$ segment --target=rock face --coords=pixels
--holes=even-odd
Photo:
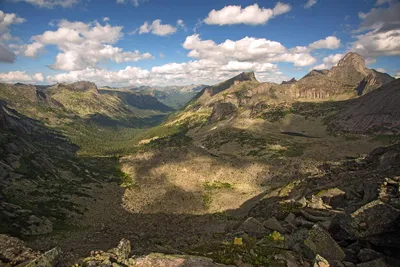
[[[329,125],[332,129],[351,133],[366,134],[370,133],[383,134],[396,134],[400,133],[400,79],[397,79],[359,98],[352,101],[348,108],[338,113]]]
[[[231,103],[216,103],[213,108],[212,114],[211,115],[209,119],[209,122],[212,123],[225,119],[234,115],[237,109],[236,106]]]
[[[387,74],[381,73],[365,67],[365,60],[358,54],[350,52],[341,59],[337,65],[330,70],[313,70],[308,74],[297,82],[291,84],[288,90],[290,91],[292,96],[296,98],[306,98],[311,99],[315,98],[320,99],[333,98],[342,95],[341,98],[351,98],[357,95],[362,95],[385,84],[394,80],[394,78]]]

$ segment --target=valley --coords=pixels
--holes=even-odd
[[[394,266],[400,262],[396,251],[399,247],[400,211],[399,203],[400,167],[400,82],[389,75],[367,68],[364,59],[356,53],[348,53],[333,69],[321,71],[313,70],[300,80],[280,84],[258,81],[253,72],[245,72],[213,86],[198,85],[189,87],[182,98],[182,88],[99,88],[92,82],[61,83],[50,86],[0,84],[0,220],[0,233],[20,238],[35,251],[47,251],[58,246],[63,252],[60,257],[65,265],[102,266],[113,259],[116,266],[132,266],[130,260],[140,262],[153,261],[176,266],[187,261],[195,266],[310,266],[311,262],[328,261],[334,266],[366,266],[364,262],[381,261],[372,266]],[[109,252],[121,239],[130,240],[129,255],[122,255],[116,250]],[[25,261],[33,259],[38,255],[28,252]],[[361,252],[370,249],[367,261]],[[7,256],[2,254],[0,245],[0,261]]]

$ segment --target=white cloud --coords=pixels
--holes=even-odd
[[[340,47],[341,40],[334,36],[329,36],[324,39],[320,40],[314,42],[309,45],[309,48],[314,50],[315,49],[336,49]]]
[[[129,62],[152,58],[151,54],[147,53],[141,54],[138,50],[126,52],[121,48],[113,46],[123,35],[121,26],[112,26],[109,24],[102,25],[97,22],[87,24],[82,22],[72,22],[65,20],[61,20],[58,25],[58,29],[54,31],[47,31],[40,35],[34,36],[30,39],[34,42],[24,46],[24,55],[30,57],[34,57],[48,45],[56,45],[60,52],[56,57],[55,62],[51,67],[55,69],[70,71],[84,69],[88,67],[95,68],[99,62],[110,60],[118,63],[125,62]]]
[[[169,24],[161,24],[161,20],[157,19],[152,22],[150,25],[147,21],[136,30],[135,32],[139,31],[139,34],[151,33],[155,35],[161,36],[165,36],[173,34],[177,31],[177,28]],[[178,20],[177,22],[177,26],[183,28],[184,24],[182,20]]]
[[[265,8],[261,8],[256,4],[248,6],[244,8],[234,5],[226,6],[220,10],[213,10],[209,12],[208,17],[203,21],[207,24],[214,25],[226,25],[239,24],[260,25],[265,23],[272,18],[288,12],[292,9],[290,5],[278,2],[273,9]]]
[[[308,0],[306,4],[305,3],[304,8],[308,9],[309,8],[310,8],[316,4],[317,2],[317,0]]]
[[[314,64],[316,60],[306,51],[299,47],[289,50],[284,47],[281,43],[263,38],[258,38],[246,37],[237,41],[227,40],[221,44],[217,44],[211,40],[201,40],[198,34],[196,34],[187,37],[183,45],[184,48],[190,50],[187,56],[194,58],[214,60],[225,63],[230,61],[253,62],[288,62],[292,63],[296,66],[306,66]]]
[[[351,50],[360,54],[365,57],[392,56],[400,55],[400,2],[391,4],[388,8],[373,8],[369,13],[360,13],[359,16],[362,21],[360,27],[357,31],[355,31],[359,34],[353,37],[357,39],[352,44]]]
[[[0,10],[0,62],[12,63],[14,62],[16,58],[16,54],[12,51],[8,48],[10,48],[10,44],[8,45],[6,44],[15,39],[11,34],[10,31],[10,26],[14,24],[19,24],[25,22],[25,19],[17,16],[16,14],[12,13],[4,13],[4,12]]]
[[[142,3],[150,0],[116,0],[116,3],[119,4],[125,4],[129,2],[130,2],[136,7],[137,7],[141,4],[139,3]]]
[[[7,73],[0,73],[0,82],[9,83],[15,83],[19,82],[26,83],[32,83],[43,82],[44,78],[42,73],[37,73],[33,75],[29,75],[24,71],[11,71]]]
[[[387,72],[386,69],[382,68],[378,68],[375,70],[382,73],[386,73]]]
[[[162,53],[159,54],[160,58],[165,58],[165,55]]]
[[[400,72],[398,72],[393,75],[396,79],[400,79]]]
[[[313,67],[312,69],[322,70],[323,69],[328,69],[332,68],[332,67],[337,65],[338,62],[342,59],[344,55],[342,54],[333,54],[328,56],[323,59],[323,63],[319,65]]]
[[[108,17],[103,17],[103,21],[106,22],[107,22],[111,19]]]
[[[378,6],[382,5],[386,3],[390,3],[393,1],[391,0],[377,0],[376,3],[377,7]]]
[[[81,0],[13,0],[11,1],[18,2],[24,2],[43,8],[53,8],[57,6],[60,6],[65,8],[70,7],[78,3]]]

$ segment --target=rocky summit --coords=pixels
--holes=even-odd
[[[400,80],[365,67],[365,59],[355,53],[348,53],[331,70],[313,70],[299,80],[293,79],[283,83],[259,82],[254,72],[244,72],[213,86],[112,88],[84,81],[43,86],[0,83],[0,266],[28,266],[32,267],[79,266],[121,267],[132,266],[277,266],[287,267],[306,266],[333,267],[400,266],[400,167],[399,104]],[[184,104],[175,98],[184,94],[189,97]]]

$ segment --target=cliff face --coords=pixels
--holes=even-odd
[[[397,79],[359,98],[354,100],[348,108],[338,113],[330,124],[333,129],[346,132],[363,134],[372,133],[393,133],[400,134],[400,79]]]

